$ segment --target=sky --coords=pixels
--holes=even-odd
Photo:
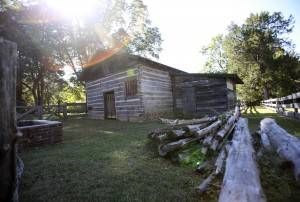
[[[300,0],[212,0],[143,0],[148,8],[149,14],[153,24],[158,27],[161,33],[163,41],[162,46],[163,49],[160,55],[158,62],[192,73],[201,72],[201,67],[205,64],[205,59],[200,52],[202,47],[209,44],[211,38],[219,34],[226,34],[227,27],[233,22],[241,25],[251,13],[257,13],[263,11],[275,12],[280,10],[286,18],[290,15],[294,15],[295,23],[293,32],[289,36],[296,45],[296,51],[300,54]]]

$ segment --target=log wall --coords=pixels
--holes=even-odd
[[[196,117],[201,116],[208,114],[216,114],[221,113],[225,111],[234,107],[236,98],[235,93],[235,86],[232,82],[232,90],[227,87],[229,81],[225,78],[216,78],[202,77],[190,75],[177,75],[173,77],[174,91],[174,104],[175,112]]]
[[[21,150],[26,148],[40,146],[58,143],[63,141],[63,125],[62,123],[57,121],[39,120],[30,121],[26,120],[27,121],[22,121],[18,122],[18,129],[22,132],[23,136],[20,138],[19,142],[19,146]]]
[[[99,119],[104,119],[105,115],[104,108],[104,92],[114,91],[115,99],[116,112],[116,116],[118,120],[127,121],[133,121],[140,120],[144,115],[144,108],[142,103],[141,94],[141,87],[139,82],[138,82],[138,92],[136,96],[129,98],[125,96],[125,81],[131,78],[135,77],[138,81],[140,80],[140,70],[136,66],[125,71],[120,72],[112,74],[96,80],[87,82],[86,84],[87,98],[87,103],[88,113],[89,117]]]
[[[173,100],[172,91],[171,78],[169,72],[151,68],[145,66],[141,66],[141,79],[140,81],[142,98],[145,111],[145,118],[150,119],[157,118],[160,116],[174,112],[173,111]]]

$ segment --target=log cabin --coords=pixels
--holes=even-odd
[[[149,119],[154,119],[163,116],[178,115],[198,117],[208,114],[213,114],[220,113],[233,108],[236,101],[235,85],[243,83],[236,74],[191,74],[169,66],[138,56],[125,53],[116,53],[109,57],[97,62],[95,62],[85,67],[80,75],[80,79],[85,82],[88,114],[90,118],[101,119],[115,119],[123,121],[141,121]]]

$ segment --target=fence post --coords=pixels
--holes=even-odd
[[[276,98],[276,113],[280,112],[279,111],[279,109],[278,98]]]
[[[63,106],[63,116],[66,120],[67,116],[67,103],[63,103],[62,108]]]
[[[297,103],[297,99],[296,101],[297,97],[296,94],[292,94],[293,103],[294,113],[294,118],[298,118],[298,112]]]
[[[16,141],[17,128],[16,127],[16,80],[17,58],[17,47],[15,43],[9,41],[3,40],[0,36],[0,96],[0,115],[0,168],[0,201],[18,201],[18,179],[17,174]]]

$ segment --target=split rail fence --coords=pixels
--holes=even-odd
[[[17,119],[20,120],[31,114],[32,116],[32,114],[36,116],[40,119],[43,119],[43,115],[47,115],[51,116],[52,114],[60,117],[67,118],[71,115],[78,114],[83,114],[87,113],[87,108],[86,103],[65,103],[56,105],[34,106],[16,106],[16,111],[18,112]]]
[[[299,109],[300,107],[300,92],[298,92],[284,97],[265,100],[262,101],[262,105],[269,108],[273,109],[278,113],[283,115],[286,116],[298,119],[300,119]]]

